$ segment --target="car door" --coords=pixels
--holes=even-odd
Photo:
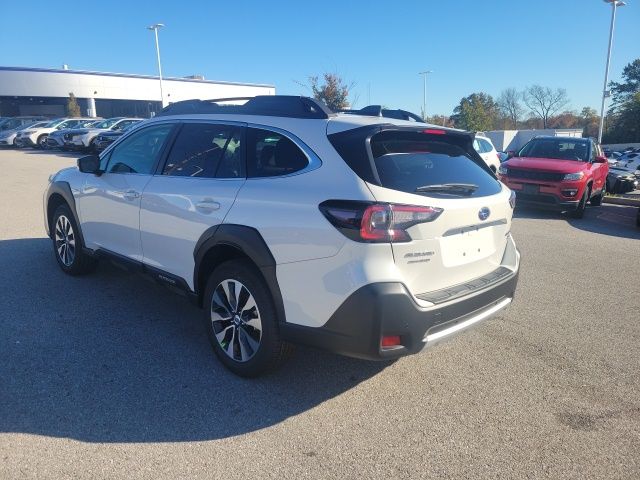
[[[91,175],[87,177],[78,199],[83,234],[86,246],[92,249],[102,249],[138,261],[142,261],[142,253],[140,237],[140,203],[143,190],[151,178],[164,149],[172,130],[176,125],[172,123],[162,123],[149,126],[133,133],[101,159],[102,175]]]
[[[246,167],[244,139],[245,131],[244,124],[231,122],[183,122],[162,166],[145,188],[142,197],[140,215],[140,225],[144,264],[183,279],[193,290],[194,252],[197,242],[206,230],[222,223],[246,179]]]

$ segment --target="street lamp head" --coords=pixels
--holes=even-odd
[[[419,75],[421,75],[433,73],[433,71],[432,70],[429,70],[425,71],[419,72]]]
[[[146,28],[150,30],[155,30],[164,27],[165,25],[161,23],[156,23],[158,24],[154,24],[148,27]]]
[[[602,0],[606,3],[614,5],[617,7],[625,6],[626,4],[627,3],[621,0]]]

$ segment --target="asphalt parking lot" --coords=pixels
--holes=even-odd
[[[75,163],[76,156],[0,150],[0,326],[0,478],[239,478],[555,478],[640,479],[640,230],[635,227],[635,208],[613,205],[589,208],[581,221],[557,214],[518,209],[512,230],[523,257],[516,301],[504,314],[432,350],[388,364],[368,363],[301,348],[281,371],[257,380],[242,380],[227,372],[212,354],[198,310],[181,297],[110,265],[102,265],[94,275],[80,278],[66,277],[58,268],[43,228],[41,195],[50,173]]]

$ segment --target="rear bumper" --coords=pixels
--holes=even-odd
[[[431,307],[420,307],[402,283],[375,283],[362,287],[349,296],[323,327],[316,328],[289,324],[282,325],[282,336],[288,341],[314,346],[349,356],[372,360],[392,359],[416,353],[480,322],[489,318],[509,305],[514,297],[518,279],[519,260],[516,268],[505,278],[487,288],[454,300]],[[382,336],[400,336],[401,345],[387,348],[381,348]]]

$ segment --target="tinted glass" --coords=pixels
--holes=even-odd
[[[518,155],[524,157],[545,158],[584,161],[589,161],[589,154],[588,141],[579,139],[547,138],[540,138],[532,140],[525,145]]]
[[[214,178],[223,163],[224,176],[235,177],[242,175],[242,158],[240,154],[240,145],[239,128],[233,126],[209,124],[185,124],[180,131],[172,148],[163,171],[163,175]],[[235,169],[231,164],[236,161]]]
[[[265,130],[248,128],[248,140],[249,148],[247,160],[249,177],[265,177],[285,175],[304,169],[308,164],[308,160],[305,154],[290,140],[281,134]]]
[[[134,133],[117,146],[112,152],[109,157],[107,171],[111,173],[128,173],[151,174],[161,152],[163,146],[173,126],[170,124],[164,124],[146,128]]]
[[[236,129],[230,139],[223,154],[222,159],[217,168],[215,176],[218,178],[242,178],[246,177],[245,161],[243,136],[243,130],[239,129]]]
[[[478,139],[482,149],[483,149],[483,153],[488,153],[493,151],[493,147],[492,146],[489,142],[483,139]]]
[[[465,193],[465,196],[483,196],[497,194],[501,189],[500,183],[468,155],[463,148],[445,140],[421,139],[419,135],[394,132],[383,132],[372,136],[371,147],[375,164],[382,186],[409,193],[417,193],[419,187],[448,184],[470,184],[476,187],[472,193]],[[425,192],[421,194],[437,197],[448,197],[461,192]]]

